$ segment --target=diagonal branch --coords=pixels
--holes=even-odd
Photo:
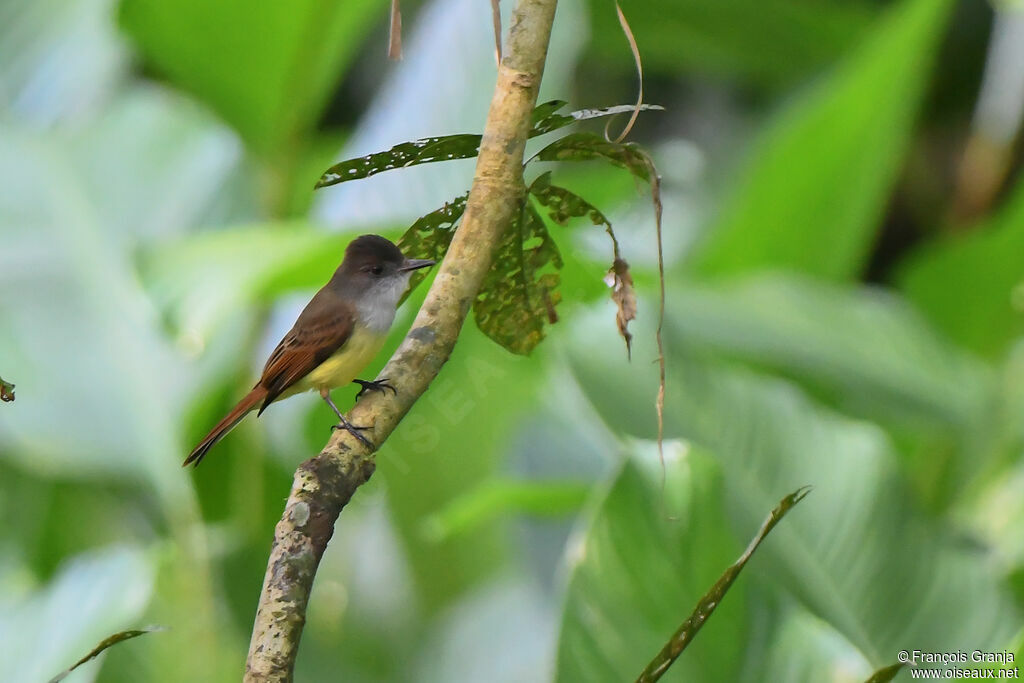
[[[492,262],[495,249],[523,197],[523,155],[543,69],[557,0],[519,0],[514,11],[504,58],[500,66],[465,214],[436,278],[406,338],[382,372],[397,389],[397,397],[372,394],[357,403],[347,418],[356,424],[374,425],[366,434],[379,446],[391,433],[411,407],[425,391],[449,357],[471,305]],[[252,635],[245,676],[245,681],[291,681],[312,582],[337,518],[358,487],[367,481],[374,471],[374,453],[343,430],[336,431],[321,454],[299,466],[282,518],[277,526]]]

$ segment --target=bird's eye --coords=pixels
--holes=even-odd
[[[383,272],[383,266],[379,265],[375,265],[370,269],[372,274],[375,275],[381,275]]]

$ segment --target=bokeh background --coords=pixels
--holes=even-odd
[[[297,668],[299,681],[616,681],[633,679],[785,493],[809,483],[815,490],[778,526],[668,679],[710,681],[857,681],[896,659],[897,650],[1020,650],[1024,577],[1024,188],[1017,135],[1024,103],[1024,17],[1020,3],[973,0],[621,0],[644,58],[646,99],[667,109],[642,115],[631,137],[649,148],[664,178],[668,377],[664,470],[655,449],[657,254],[649,193],[620,170],[591,165],[529,166],[528,178],[545,169],[611,216],[641,295],[632,362],[627,361],[603,278],[611,258],[605,234],[594,226],[551,227],[565,257],[559,322],[530,358],[511,356],[468,323],[449,364],[380,453],[377,474],[344,512],[317,578]],[[405,1],[405,60],[386,60],[387,3],[382,1],[4,0],[0,4],[0,376],[16,384],[17,401],[0,405],[0,679],[45,681],[115,631],[158,623],[168,629],[121,644],[71,675],[74,681],[226,681],[239,679],[272,535],[297,465],[325,444],[332,415],[312,396],[294,398],[243,424],[195,472],[178,467],[193,444],[250,385],[267,353],[357,233],[399,235],[414,219],[465,191],[472,160],[408,169],[313,193],[312,184],[331,162],[423,136],[481,130],[495,75],[489,4],[481,0]],[[542,95],[590,108],[634,101],[637,75],[611,1],[561,0]],[[426,289],[421,286],[399,315],[388,349],[397,345]]]

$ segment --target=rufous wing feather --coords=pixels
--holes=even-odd
[[[264,387],[257,385],[216,425],[192,451],[182,465],[186,466],[192,464],[198,465],[209,450],[214,445],[238,424],[245,416],[265,399],[266,391]]]
[[[281,394],[316,368],[340,349],[352,335],[355,319],[350,307],[336,302],[328,310],[310,311],[317,299],[315,298],[299,318],[294,327],[285,336],[272,353],[266,364],[259,384],[268,391],[259,410],[258,416]]]
[[[259,382],[210,432],[191,452],[183,465],[198,464],[210,449],[245,417],[247,413],[258,408],[258,416],[276,399],[340,349],[351,336],[354,329],[355,317],[351,304],[327,288],[319,291],[301,313],[292,329],[287,333],[269,357]]]

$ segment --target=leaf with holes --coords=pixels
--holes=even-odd
[[[542,219],[530,202],[525,200],[522,210],[514,219],[497,250],[492,266],[473,305],[474,315],[479,329],[496,342],[513,353],[525,355],[531,352],[545,336],[544,325],[558,322],[556,307],[561,297],[556,290],[560,280],[557,270],[562,267],[562,258]]]
[[[419,139],[399,144],[388,150],[342,161],[328,168],[315,185],[317,189],[353,180],[361,179],[389,170],[433,162],[472,158],[478,154],[482,136],[478,134],[456,134]],[[529,138],[554,131],[575,122],[630,112],[635,109],[635,105],[621,105],[600,109],[584,109],[565,114],[556,114],[558,110],[565,106],[565,101],[554,100],[537,106],[532,115],[532,125]],[[640,105],[641,110],[664,110],[660,105]]]
[[[551,172],[546,172],[533,181],[528,192],[548,210],[549,217],[558,224],[564,226],[573,218],[586,217],[595,225],[603,225],[612,241],[613,249],[613,262],[605,281],[612,290],[612,298],[617,306],[617,326],[626,344],[627,354],[631,354],[631,344],[632,336],[628,330],[628,325],[636,316],[636,298],[628,264],[621,256],[618,243],[610,222],[601,211],[581,197],[562,187],[550,184]]]
[[[551,172],[548,171],[536,178],[531,184],[528,191],[533,196],[546,208],[551,219],[560,225],[566,226],[571,218],[588,217],[594,225],[603,225],[610,236],[617,251],[617,243],[610,223],[601,211],[581,197],[562,187],[551,184]]]
[[[552,143],[538,152],[534,158],[541,161],[579,161],[602,160],[627,170],[636,177],[650,183],[658,176],[649,157],[638,147],[631,143],[619,143],[611,142],[596,134],[587,132],[570,134]]]
[[[444,258],[454,234],[455,226],[463,215],[468,197],[468,193],[449,201],[442,207],[419,218],[410,226],[397,243],[402,252],[407,258],[420,259],[432,259],[439,263]],[[413,271],[406,296],[427,277],[426,269]]]
[[[343,161],[328,168],[316,184],[315,189],[364,178],[389,170],[427,163],[476,157],[482,137],[478,134],[457,134],[453,135],[426,138],[402,143],[393,147],[389,150]]]

